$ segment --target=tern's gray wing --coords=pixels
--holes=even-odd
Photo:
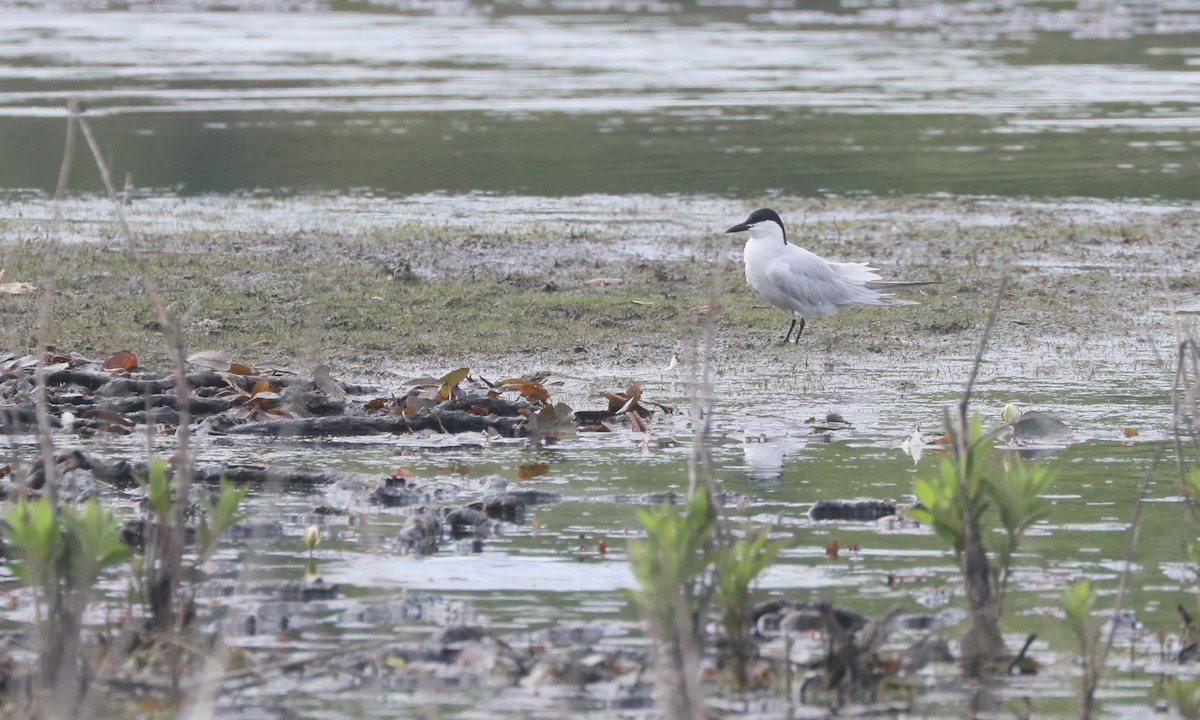
[[[835,314],[838,307],[857,305],[891,305],[893,301],[865,284],[880,277],[868,266],[861,263],[831,263],[806,250],[796,247],[794,251],[777,257],[764,274],[774,290],[787,298],[789,307],[803,316],[827,316]],[[784,306],[768,297],[777,306]]]
[[[820,257],[806,251],[784,254],[772,260],[765,273],[773,297],[764,291],[764,296],[776,306],[789,308],[802,316],[813,317],[833,315],[839,306],[853,303],[850,286]]]

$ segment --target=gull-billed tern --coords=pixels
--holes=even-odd
[[[783,341],[787,343],[795,329],[797,344],[805,326],[805,318],[833,316],[840,307],[854,306],[905,305],[918,304],[912,301],[898,299],[879,291],[890,289],[931,284],[926,282],[900,282],[884,281],[867,263],[851,262],[842,263],[829,261],[814,253],[788,242],[785,228],[780,217],[774,210],[765,208],[751,213],[746,221],[727,229],[725,233],[750,232],[743,252],[747,282],[772,305],[784,311],[793,320]]]

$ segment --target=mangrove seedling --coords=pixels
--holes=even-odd
[[[249,489],[248,483],[238,487],[223,476],[219,482],[219,490],[215,504],[203,499],[204,513],[199,520],[197,530],[197,540],[199,548],[197,565],[203,564],[210,557],[215,548],[217,540],[232,526],[245,517],[245,513],[239,512],[239,508]]]
[[[1053,479],[1053,473],[1042,467],[1026,467],[1019,462],[1009,470],[999,474],[988,462],[996,435],[1004,426],[984,434],[980,417],[974,416],[965,430],[958,423],[947,422],[952,456],[942,461],[938,477],[917,479],[914,484],[919,506],[908,511],[913,518],[932,527],[936,533],[952,547],[963,579],[968,608],[969,628],[961,643],[964,668],[969,675],[979,675],[985,665],[1004,653],[1004,644],[999,625],[1005,588],[1010,576],[1012,559],[1022,536],[1034,523],[1043,518],[1047,510],[1046,501],[1040,497]],[[997,523],[1003,531],[1002,540],[989,544],[984,540],[994,536],[986,530],[991,523]]]
[[[629,550],[631,568],[639,586],[638,590],[629,592],[629,596],[641,609],[658,644],[656,667],[662,687],[680,689],[660,699],[670,717],[679,718],[703,717],[704,707],[691,707],[688,698],[702,697],[700,693],[683,691],[684,684],[700,682],[700,659],[704,642],[703,594],[707,574],[712,564],[711,541],[717,523],[709,508],[709,501],[705,492],[695,492],[682,509],[665,503],[654,511],[639,510],[638,515],[647,533],[646,539],[630,543]]]
[[[226,478],[221,479],[216,502],[202,501],[204,511],[197,523],[197,556],[191,566],[184,567],[182,559],[183,529],[172,496],[179,490],[163,459],[156,458],[151,461],[147,479],[138,478],[139,484],[146,492],[153,517],[147,524],[141,583],[150,617],[150,626],[155,629],[178,627],[187,613],[176,602],[182,582],[194,569],[208,560],[216,547],[216,543],[226,530],[242,518],[239,508],[249,486],[236,487]]]
[[[1164,685],[1165,694],[1180,716],[1188,720],[1200,720],[1200,677],[1184,678],[1176,676],[1167,679]]]
[[[754,641],[751,632],[754,611],[753,586],[756,579],[774,560],[782,547],[781,543],[769,541],[767,528],[761,528],[723,544],[714,552],[717,581],[715,590],[717,603],[721,610],[721,622],[731,655],[733,680],[736,690],[743,691],[749,686],[748,666],[755,653]]]
[[[5,513],[7,553],[12,560],[11,567],[18,579],[35,590],[35,609],[42,648],[40,655],[42,688],[55,691],[52,700],[71,706],[81,686],[79,659],[82,616],[96,582],[104,570],[129,558],[134,550],[120,542],[120,520],[92,499],[78,507],[55,508],[52,500],[44,496],[35,500],[21,499]]]
[[[141,567],[144,576],[140,584],[145,593],[144,599],[149,610],[150,627],[154,629],[166,629],[176,625],[176,592],[182,577],[183,528],[179,526],[173,504],[174,483],[163,459],[154,457],[150,462],[148,475],[145,479],[135,478],[146,494],[152,518],[147,522]]]
[[[1104,649],[1100,646],[1099,639],[1100,628],[1092,618],[1096,597],[1088,579],[1084,578],[1074,582],[1063,591],[1062,602],[1068,626],[1079,642],[1083,666],[1082,689],[1082,702],[1079,715],[1081,719],[1091,718],[1094,705],[1094,697],[1102,672]]]

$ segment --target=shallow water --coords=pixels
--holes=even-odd
[[[944,193],[1030,197],[1199,198],[1200,71],[1195,40],[1200,11],[1187,4],[1138,3],[1116,6],[978,2],[921,4],[857,3],[820,11],[683,5],[640,14],[634,5],[510,4],[430,5],[443,13],[381,14],[389,5],[351,7],[369,12],[213,13],[187,9],[93,13],[9,11],[0,20],[0,188],[52,191],[60,163],[66,98],[82,97],[119,184],[127,178],[134,194],[368,192],[392,195],[476,191],[538,195],[706,193],[732,196]],[[90,162],[80,162],[72,189],[94,193],[99,184]]]
[[[908,499],[914,476],[935,472],[939,454],[931,450],[916,464],[897,447],[917,424],[936,429],[940,410],[958,389],[967,359],[949,360],[941,376],[931,380],[922,364],[867,364],[830,373],[826,389],[814,392],[779,376],[719,381],[713,451],[723,489],[751,499],[746,510],[729,512],[769,526],[787,547],[760,583],[768,595],[801,599],[824,597],[875,613],[899,603],[912,612],[930,612],[951,628],[961,620],[958,576],[942,544],[925,530],[891,531],[873,523],[811,521],[806,510],[818,499],[866,497]],[[563,493],[563,503],[534,507],[528,525],[507,528],[478,554],[448,548],[429,558],[399,557],[371,546],[403,523],[403,512],[369,511],[366,526],[339,529],[336,522],[326,525],[327,542],[316,553],[321,574],[353,597],[388,597],[398,592],[430,592],[466,602],[497,630],[538,629],[561,623],[602,623],[611,642],[636,638],[635,614],[622,592],[633,583],[625,563],[625,540],[638,534],[634,508],[613,496],[685,488],[690,429],[680,381],[643,379],[648,397],[679,405],[685,413],[657,422],[644,449],[639,435],[625,430],[609,435],[586,435],[537,450],[507,442],[478,451],[395,456],[397,445],[419,445],[438,438],[387,439],[346,456],[346,467],[384,472],[399,464],[421,477],[470,488],[481,477],[501,476],[517,487]],[[1109,367],[1120,381],[1083,383],[1071,373],[1048,373],[1019,397],[1065,420],[1073,430],[1072,442],[1003,450],[995,461],[1013,462],[1017,454],[1040,458],[1058,470],[1049,518],[1034,528],[1022,550],[1008,603],[1007,629],[1017,643],[1026,632],[1040,635],[1034,650],[1046,665],[1042,688],[1029,690],[1038,716],[1073,713],[1073,691],[1048,678],[1070,672],[1073,643],[1063,628],[1057,601],[1063,587],[1076,577],[1089,576],[1100,590],[1102,605],[1111,604],[1125,552],[1130,511],[1143,475],[1152,473],[1128,605],[1146,630],[1117,644],[1134,669],[1158,663],[1155,630],[1174,631],[1176,603],[1190,603],[1195,580],[1180,571],[1181,548],[1194,534],[1169,463],[1154,463],[1169,411],[1165,376],[1138,358],[1129,358],[1129,366]],[[1011,379],[984,371],[976,407],[992,416],[1015,394]],[[1145,683],[1107,684],[1109,703],[1130,702],[1134,716],[1154,705],[1155,691],[1148,675]],[[300,572],[298,524],[288,536],[266,544],[279,572]],[[839,410],[854,428],[814,435],[805,418]],[[575,378],[561,394],[587,408],[584,389],[610,387],[620,378]],[[269,500],[275,514],[299,513],[327,495],[288,496],[288,508]],[[521,481],[515,469],[535,462],[549,465],[548,475]],[[825,547],[832,539],[861,549],[828,560]],[[916,390],[894,391],[896,378],[918,378]],[[498,701],[480,698],[477,711],[505,711]],[[262,448],[235,446],[227,452],[261,457]],[[594,543],[603,536],[610,547],[605,559],[598,558]],[[1123,427],[1138,427],[1142,435],[1126,439]],[[933,693],[924,703],[935,712],[940,702]],[[284,446],[268,453],[287,457],[293,453]],[[310,445],[294,451],[304,457],[316,449]]]
[[[642,642],[636,614],[623,592],[634,585],[626,561],[626,541],[638,536],[636,495],[686,488],[692,429],[686,372],[646,366],[631,375],[567,374],[550,378],[553,397],[583,409],[598,406],[595,392],[639,379],[648,398],[675,406],[677,413],[654,418],[649,439],[624,427],[533,448],[523,442],[421,434],[332,441],[210,437],[197,439],[198,462],[249,462],[308,466],[384,477],[400,466],[412,472],[411,482],[468,500],[477,497],[481,480],[502,478],[514,488],[560,492],[563,502],[532,507],[524,525],[506,524],[479,549],[448,540],[434,556],[397,555],[385,542],[401,528],[411,510],[368,505],[364,488],[353,484],[311,489],[255,490],[248,503],[255,521],[276,521],[280,531],[257,541],[230,540],[208,569],[211,584],[297,580],[304,574],[303,527],[320,523],[323,537],[314,557],[319,576],[341,589],[336,600],[289,603],[245,591],[215,601],[209,611],[228,607],[222,628],[230,645],[252,652],[284,647],[269,626],[286,618],[290,651],[332,649],[343,643],[421,634],[450,622],[479,622],[499,632],[536,631],[562,625],[594,627],[609,643]],[[916,463],[898,447],[917,426],[935,431],[970,368],[967,356],[942,358],[935,373],[920,358],[849,359],[821,367],[743,373],[717,362],[712,450],[722,488],[747,500],[730,515],[767,526],[786,548],[760,582],[765,595],[803,600],[820,596],[874,614],[898,603],[910,613],[930,613],[955,636],[962,618],[957,572],[942,543],[926,529],[892,530],[872,522],[813,522],[806,513],[816,500],[864,497],[910,501],[914,477],[935,472],[941,455],[932,447]],[[1112,680],[1105,687],[1107,704],[1129,703],[1110,714],[1135,716],[1155,705],[1156,691],[1147,670],[1161,666],[1154,631],[1175,632],[1177,603],[1191,604],[1195,580],[1184,564],[1183,546],[1194,537],[1194,524],[1181,501],[1172,462],[1154,462],[1170,426],[1169,378],[1148,349],[1094,354],[1081,352],[1048,366],[1029,361],[1029,353],[998,348],[982,369],[974,407],[991,419],[1013,398],[1060,418],[1072,428],[1069,440],[1000,448],[994,459],[997,468],[1022,456],[1049,464],[1060,474],[1050,492],[1051,514],[1030,532],[1017,563],[1004,624],[1015,646],[1028,633],[1039,634],[1033,651],[1046,666],[1039,680],[1017,680],[1008,692],[1030,695],[1037,716],[1071,715],[1075,704],[1070,678],[1074,644],[1062,625],[1058,597],[1073,578],[1091,577],[1103,607],[1111,605],[1121,571],[1138,483],[1151,473],[1128,602],[1143,630],[1118,642],[1116,656],[1137,682]],[[374,717],[410,701],[454,715],[467,703],[478,713],[516,717],[525,712],[605,711],[603,702],[501,694],[470,690],[440,696],[387,692],[373,686],[300,689],[273,681],[250,694],[230,693],[221,700],[227,712],[253,715],[245,705],[280,702],[305,717],[321,717],[329,697]],[[120,438],[92,443],[89,449],[119,456],[139,456],[142,439]],[[841,413],[851,428],[816,433],[807,419],[832,411]],[[388,603],[433,595],[418,615],[397,616]],[[932,691],[916,707],[938,713],[948,701]],[[319,505],[347,508],[350,516],[318,518],[311,513]],[[521,480],[519,468],[545,464],[544,474]],[[170,454],[174,439],[156,438],[156,454]],[[825,556],[830,540],[844,548],[837,560]],[[245,633],[246,616],[258,617],[257,633]],[[124,596],[123,582],[110,583],[114,599]],[[604,558],[595,549],[600,537],[609,544]]]

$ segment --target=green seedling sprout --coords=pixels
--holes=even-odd
[[[83,613],[88,603],[95,584],[105,569],[124,562],[134,551],[120,541],[120,521],[93,499],[78,507],[57,508],[48,496],[31,500],[22,498],[5,512],[7,551],[14,574],[35,592],[35,610],[38,621],[38,635],[43,646],[40,656],[44,687],[54,689],[56,699],[67,705],[73,703],[82,683],[79,665]]]
[[[748,665],[754,652],[753,640],[750,634],[754,608],[754,581],[774,561],[782,547],[781,543],[769,541],[767,528],[759,528],[722,546],[714,553],[717,577],[716,598],[722,614],[721,623],[732,652],[734,686],[741,692],[749,686]]]
[[[915,490],[920,506],[907,511],[911,517],[930,526],[953,550],[964,582],[971,625],[963,642],[963,661],[970,674],[976,674],[991,661],[1005,653],[999,623],[1013,559],[1020,541],[1029,528],[1046,516],[1048,504],[1041,496],[1053,480],[1054,472],[1042,466],[1027,466],[1018,460],[1006,470],[989,461],[996,437],[1005,425],[984,434],[981,418],[975,416],[970,419],[965,438],[961,430],[951,425],[953,455],[941,461],[938,476],[915,479]],[[989,529],[997,526],[1002,532],[999,537]]]

